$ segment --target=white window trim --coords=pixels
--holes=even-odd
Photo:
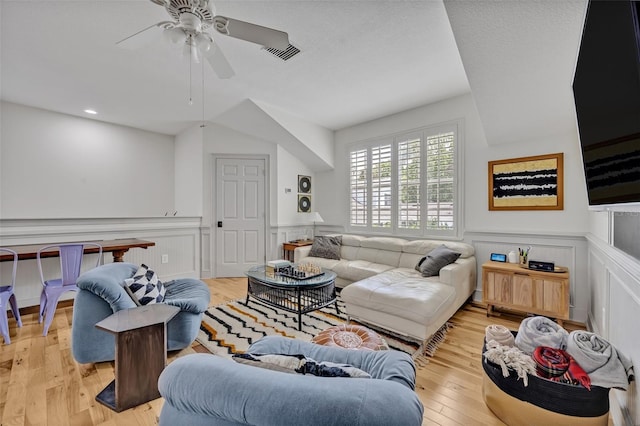
[[[346,166],[345,171],[349,197],[346,208],[346,231],[352,233],[374,235],[395,236],[457,240],[462,239],[464,218],[464,139],[464,118],[397,132],[351,143],[345,145]],[[398,208],[395,200],[392,205],[392,226],[388,228],[375,228],[371,226],[371,207],[367,209],[367,226],[351,225],[350,176],[351,171],[350,156],[352,151],[381,145],[388,143],[392,143],[392,187],[397,187],[398,182],[397,171],[397,138],[421,132],[422,141],[427,140],[425,135],[452,130],[456,133],[455,154],[455,175],[453,204],[454,214],[454,231],[426,229],[426,215],[421,213],[421,228],[417,230],[398,228],[397,221]],[[368,186],[367,191],[368,205],[371,206],[371,172],[370,151],[368,151]],[[420,185],[420,200],[426,200],[426,185]],[[426,164],[426,150],[421,149],[421,164]]]

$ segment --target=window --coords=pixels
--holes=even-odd
[[[354,231],[401,234],[421,236],[457,236],[457,184],[458,180],[457,153],[457,123],[413,131],[355,145],[349,151],[350,199],[349,228]]]

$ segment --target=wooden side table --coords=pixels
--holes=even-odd
[[[569,272],[564,267],[562,272],[557,273],[531,270],[525,268],[518,264],[513,264],[490,261],[482,264],[483,302],[487,304],[487,316],[492,315],[494,306],[530,313],[547,316],[554,318],[561,326],[564,319],[569,319],[570,308],[569,304],[570,292]]]
[[[166,323],[180,311],[179,307],[163,304],[153,304],[119,311],[99,322],[95,326],[100,329],[115,334],[115,379],[103,390],[96,396],[96,400],[106,406],[118,412],[125,410],[160,397],[157,384],[160,374],[166,366],[167,358]]]
[[[301,241],[285,242],[283,244],[283,253],[284,259],[290,261],[294,262],[294,252],[297,247],[301,247],[311,245],[313,244],[313,240],[299,240]]]

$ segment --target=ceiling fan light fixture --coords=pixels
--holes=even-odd
[[[199,33],[195,38],[195,44],[200,52],[204,53],[208,52],[211,48],[213,41],[203,33]]]
[[[198,49],[195,44],[192,43],[190,47],[191,51],[191,56],[194,62],[196,63],[200,63],[200,56],[198,50]]]
[[[166,39],[175,44],[184,43],[186,40],[187,36],[182,28],[178,27],[172,27],[174,28],[166,29],[162,32]]]

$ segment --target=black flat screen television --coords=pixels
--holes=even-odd
[[[591,1],[588,5],[574,77],[573,88],[580,142],[590,209],[607,209],[636,210],[640,208],[640,1],[619,0],[609,1]]]

